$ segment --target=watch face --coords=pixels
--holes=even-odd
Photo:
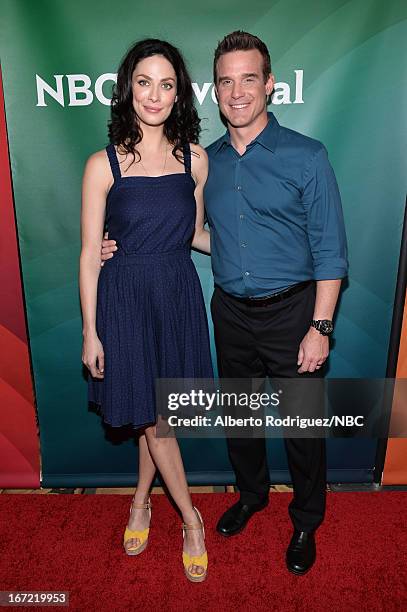
[[[333,325],[331,321],[327,320],[322,320],[320,323],[320,332],[327,335],[332,333],[333,329]]]

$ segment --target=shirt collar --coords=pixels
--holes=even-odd
[[[229,131],[226,131],[223,136],[218,139],[216,146],[216,152],[217,152],[225,145],[231,144],[230,143],[230,136]]]
[[[268,122],[266,126],[248,146],[255,144],[256,142],[273,152],[275,152],[277,145],[280,127],[277,120],[272,112],[268,112]],[[225,146],[231,144],[229,131],[226,131],[222,137],[217,141],[216,152]]]
[[[278,139],[280,128],[279,124],[277,120],[272,112],[268,112],[268,121],[267,125],[250,144],[257,142],[274,153],[277,147]]]

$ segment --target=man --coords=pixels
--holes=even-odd
[[[239,31],[228,35],[218,44],[214,59],[214,81],[220,111],[227,124],[227,132],[207,148],[209,160],[209,174],[205,189],[206,213],[211,232],[211,253],[215,287],[211,307],[220,376],[224,378],[262,378],[268,376],[286,378],[321,377],[323,366],[329,353],[329,335],[333,329],[332,320],[342,279],[347,273],[347,250],[341,203],[336,180],[322,143],[279,125],[273,113],[267,113],[267,102],[275,84],[266,45],[256,36]],[[288,509],[294,530],[286,555],[287,569],[296,574],[303,574],[311,568],[316,558],[315,531],[323,521],[326,497],[326,451],[324,438],[284,438],[294,495]],[[241,498],[218,520],[217,531],[225,537],[241,533],[253,514],[268,506],[270,481],[264,438],[227,438],[229,455]],[[111,253],[113,243],[104,241],[103,253]]]

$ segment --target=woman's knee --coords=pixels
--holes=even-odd
[[[160,448],[169,446],[170,438],[166,437],[164,432],[160,429],[157,432],[157,426],[155,425],[146,429],[145,431],[148,447]]]

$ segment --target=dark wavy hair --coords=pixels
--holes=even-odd
[[[111,104],[111,118],[108,124],[108,132],[110,143],[117,145],[128,153],[133,155],[133,163],[135,159],[135,147],[142,139],[143,134],[132,103],[132,76],[137,63],[146,58],[156,55],[161,55],[167,59],[173,67],[177,78],[177,101],[174,105],[170,114],[164,124],[164,133],[169,142],[173,145],[173,155],[178,159],[183,158],[182,147],[190,142],[197,144],[201,130],[199,117],[194,105],[192,84],[182,56],[178,49],[169,43],[158,39],[145,39],[135,43],[129,50],[121,61],[118,71],[116,83],[113,88],[113,94]]]
[[[245,31],[237,30],[227,35],[219,42],[214,54],[213,71],[214,83],[217,84],[217,63],[220,57],[225,54],[234,51],[243,51],[256,49],[261,53],[263,60],[263,72],[264,82],[268,82],[267,81],[271,72],[271,62],[269,52],[267,46],[260,38]]]

